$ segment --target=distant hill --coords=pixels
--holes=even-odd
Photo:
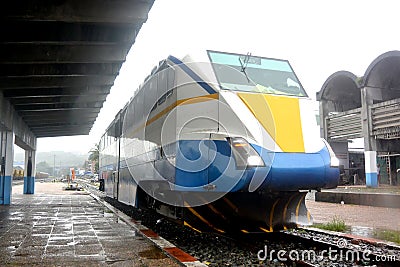
[[[36,163],[45,162],[50,166],[54,166],[54,154],[55,156],[55,164],[58,168],[61,164],[61,166],[66,167],[81,167],[87,159],[88,158],[88,154],[81,154],[70,152],[57,151],[54,151],[50,152],[41,152],[37,153],[36,159]],[[14,156],[14,161],[21,162],[19,161],[24,161],[24,157],[25,157],[24,153],[16,153]]]

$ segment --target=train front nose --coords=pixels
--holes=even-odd
[[[270,163],[269,169],[265,179],[260,189],[278,191],[291,191],[315,189],[328,188],[332,188],[337,186],[339,179],[339,169],[336,167],[331,167],[331,157],[328,150],[325,148],[316,153],[288,153],[278,152],[274,153],[270,152],[263,153],[263,160]]]

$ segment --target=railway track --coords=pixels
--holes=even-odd
[[[202,233],[172,222],[155,213],[145,210],[140,210],[118,202],[114,199],[108,198],[96,188],[88,183],[84,183],[89,191],[96,194],[115,207],[143,225],[151,229],[159,235],[194,257],[207,266],[400,266],[400,247],[383,243],[377,243],[359,238],[353,238],[339,233],[325,232],[303,228],[278,232],[269,234],[240,234],[227,236],[213,233]]]

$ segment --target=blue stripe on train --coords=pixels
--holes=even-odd
[[[180,60],[173,56],[169,56],[168,59],[172,61],[172,62],[176,64],[186,73],[195,81],[204,89],[210,94],[215,94],[216,92],[212,87],[199,76],[190,68],[184,63]]]
[[[228,142],[224,141],[210,141],[186,140],[179,142],[180,153],[177,153],[176,162],[176,176],[175,182],[177,185],[187,187],[187,190],[203,191],[203,186],[212,183],[217,185],[216,191],[229,191],[246,190],[252,178],[256,177],[262,181],[261,185],[259,189],[265,190],[290,191],[304,189],[331,188],[337,185],[339,177],[339,169],[330,167],[330,156],[328,151],[325,147],[320,151],[316,153],[274,153],[255,145],[252,146],[263,156],[266,167],[251,168],[246,170],[239,170],[232,166],[233,161],[230,156],[231,152]],[[211,155],[212,160],[207,159],[207,155]],[[215,157],[212,155],[216,150]]]
[[[252,146],[262,155],[265,162],[272,158],[272,165],[266,179],[261,187],[263,189],[285,191],[289,191],[303,189],[329,188],[334,187],[337,185],[339,177],[339,169],[330,167],[330,157],[329,152],[326,147],[316,153],[286,153],[278,152],[274,153],[255,145]]]
[[[174,150],[173,146],[176,146],[176,154],[175,167],[170,163],[166,159],[155,161],[153,165],[159,174],[172,183],[178,185],[174,190],[183,191],[206,191],[205,186],[211,183],[216,185],[215,191],[222,192],[232,192],[240,190],[246,190],[252,179],[261,181],[259,189],[263,190],[284,191],[293,191],[301,189],[312,189],[336,187],[339,177],[339,169],[330,167],[330,156],[328,150],[325,148],[316,153],[274,153],[255,145],[252,145],[262,156],[267,166],[241,170],[236,168],[235,163],[231,155],[231,149],[229,143],[223,140],[181,140],[171,147],[170,149]],[[136,167],[131,167],[133,172]]]
[[[176,167],[175,184],[185,188],[178,188],[183,191],[205,191],[204,186],[210,183],[216,185],[215,191],[223,192],[230,191],[236,191],[242,189],[250,180],[253,170],[237,170],[234,161],[231,157],[231,148],[227,141],[219,140],[214,141],[208,140],[182,140],[178,142],[176,161]]]

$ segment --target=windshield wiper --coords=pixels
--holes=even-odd
[[[241,57],[239,57],[239,61],[241,66],[241,72],[243,72],[248,82],[250,83],[250,80],[246,72],[247,65],[249,61],[251,54],[249,51],[244,58],[244,62],[242,62]]]

